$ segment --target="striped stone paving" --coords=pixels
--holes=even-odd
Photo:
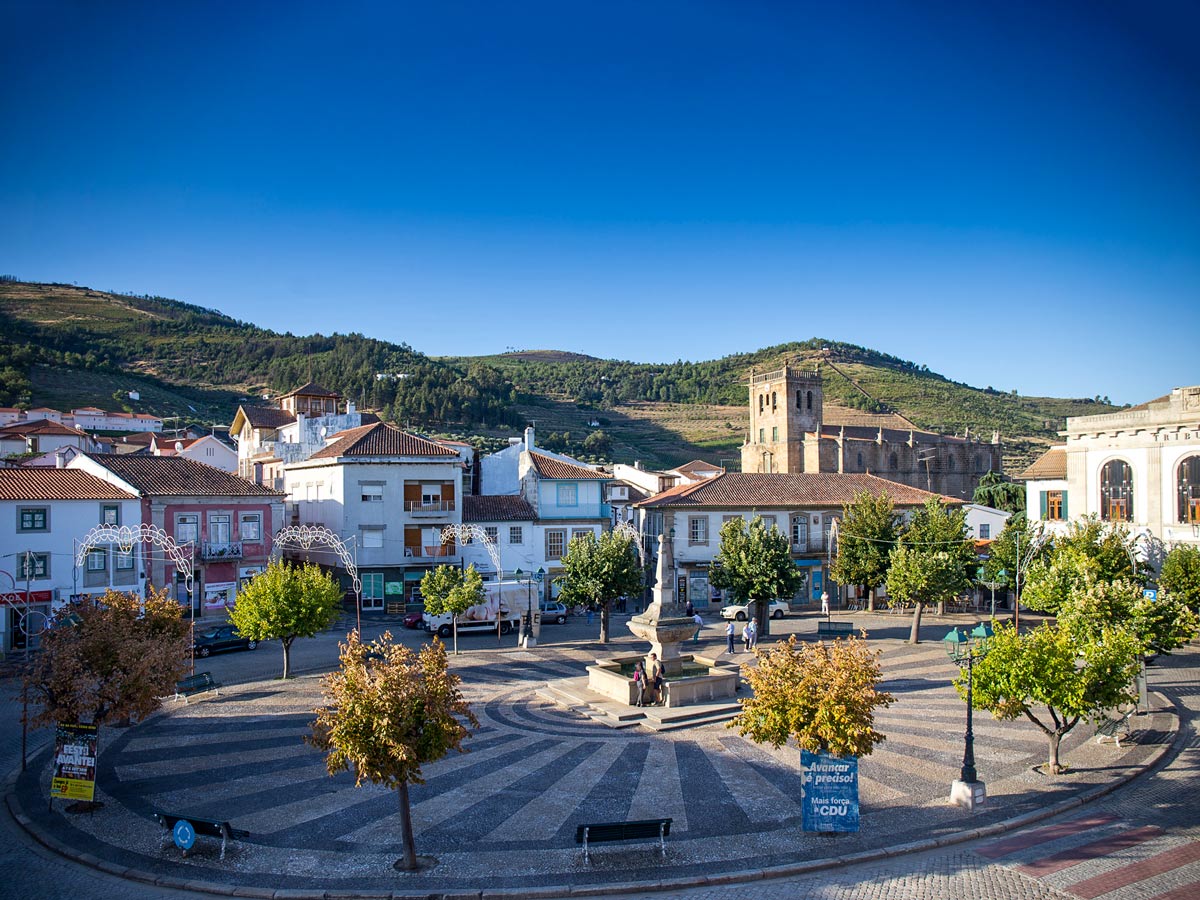
[[[92,817],[45,812],[38,780],[47,777],[43,760],[21,784],[27,811],[46,826],[64,831],[99,857],[150,872],[188,870],[204,880],[267,879],[276,887],[368,889],[403,878],[408,889],[449,890],[487,884],[511,887],[665,878],[781,865],[950,833],[1030,811],[1086,787],[1089,768],[1100,782],[1135,766],[1148,750],[1143,742],[1120,749],[1086,742],[1086,730],[1066,741],[1065,759],[1082,767],[1075,777],[1049,780],[1031,769],[1045,757],[1045,740],[1026,722],[1001,723],[976,716],[976,760],[989,789],[989,804],[973,816],[944,800],[961,763],[965,706],[949,684],[955,673],[939,646],[893,645],[884,652],[885,686],[898,700],[877,719],[888,740],[860,765],[863,830],[835,838],[801,832],[798,751],[759,747],[719,724],[675,732],[615,731],[536,696],[535,689],[550,679],[579,676],[593,658],[578,651],[512,653],[457,664],[481,725],[467,743],[468,752],[431,764],[411,792],[418,853],[437,857],[437,865],[418,875],[397,876],[391,866],[400,851],[396,794],[378,787],[354,787],[352,775],[327,776],[320,754],[302,741],[320,699],[318,679],[257,683],[207,701],[176,707],[137,728],[103,735],[99,779],[107,805]],[[573,840],[577,823],[661,816],[674,818],[667,859],[649,845],[597,851],[585,865]],[[154,810],[225,819],[250,833],[218,864],[215,847],[201,842],[185,860],[174,847],[162,848]],[[1020,865],[1032,865],[1053,842],[1013,852]]]

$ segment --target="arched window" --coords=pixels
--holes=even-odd
[[[767,473],[771,473],[773,470],[773,455],[769,452],[764,452],[762,456],[762,472]]]
[[[897,454],[893,452],[889,457],[889,465],[890,469],[895,470],[898,468],[898,458]]]
[[[1122,460],[1116,459],[1105,463],[1101,470],[1101,516],[1103,520],[1124,522],[1131,521],[1133,493],[1132,470],[1128,463]]]
[[[1193,456],[1183,460],[1180,464],[1178,474],[1178,522],[1196,525],[1200,523],[1200,456]]]
[[[777,396],[776,392],[772,392],[771,397],[771,404],[772,412],[775,412],[777,408]]]
[[[861,470],[863,467],[863,455],[861,451],[857,453],[857,467]]]
[[[802,410],[802,392],[798,391],[796,393],[796,410]]]
[[[813,402],[813,395],[812,391],[807,391],[807,410],[810,411],[812,410]]]
[[[764,395],[760,394],[759,399],[758,397],[759,402],[758,406],[760,415],[764,409]]]

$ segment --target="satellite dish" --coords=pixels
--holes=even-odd
[[[180,441],[176,441],[174,447],[175,451],[178,453],[184,449],[184,444]]]
[[[327,426],[320,426],[319,433],[322,438],[326,437],[327,431]]]

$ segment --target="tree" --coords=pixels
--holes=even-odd
[[[323,677],[324,707],[317,709],[309,742],[326,753],[326,767],[331,776],[353,767],[357,787],[367,782],[398,790],[404,870],[417,869],[408,785],[423,783],[421,765],[443,758],[450,750],[465,752],[462,742],[479,723],[459,690],[460,678],[449,672],[444,644],[436,638],[421,648],[419,655],[393,640],[389,631],[370,644],[363,644],[355,631],[341,645],[340,668]]]
[[[874,590],[886,580],[890,552],[894,546],[900,530],[900,518],[890,497],[883,491],[877,497],[864,490],[857,494],[853,502],[844,506],[842,523],[838,533],[836,556],[830,570],[830,577],[839,584],[852,584],[861,588],[868,599],[868,609],[874,610]]]
[[[1152,656],[1168,653],[1184,645],[1194,637],[1200,624],[1196,615],[1179,599],[1165,593],[1153,600],[1144,596],[1142,587],[1128,578],[1109,582],[1087,576],[1057,613],[1059,623],[1078,635],[1083,635],[1092,640],[1099,640],[1104,628],[1123,628],[1135,637],[1142,654]]]
[[[769,636],[769,607],[771,599],[794,596],[801,584],[802,576],[792,559],[789,541],[776,527],[766,528],[761,517],[755,516],[747,527],[742,517],[731,519],[722,526],[720,533],[720,546],[710,569],[710,583],[715,587],[729,591],[734,600],[744,602],[755,598],[755,617],[760,637]]]
[[[1017,570],[1024,574],[1027,567],[1041,545],[1041,534],[1039,529],[1031,525],[1024,512],[1013,514],[1007,521],[1001,532],[992,543],[982,570],[983,580],[1006,588],[1015,587]]]
[[[866,756],[886,737],[874,729],[873,710],[891,705],[895,697],[877,689],[882,678],[878,651],[871,651],[864,640],[853,638],[810,644],[797,641],[794,635],[766,650],[756,651],[758,665],[742,669],[754,693],[741,701],[742,710],[728,725],[753,741],[779,747],[792,738],[801,749],[841,756]]]
[[[978,486],[973,493],[972,503],[1007,511],[1013,514],[1024,513],[1026,509],[1026,489],[1024,484],[1015,483],[999,472],[990,471],[983,475]]]
[[[589,532],[572,539],[561,561],[565,572],[560,578],[561,587],[560,598],[566,605],[581,604],[595,606],[600,610],[600,641],[605,644],[610,640],[609,625],[611,603],[619,597],[637,594],[642,590],[642,572],[632,537],[611,531],[603,533],[598,540],[593,533]]]
[[[1186,604],[1194,611],[1200,611],[1200,548],[1192,545],[1178,545],[1169,552],[1163,562],[1158,582],[1161,589]]]
[[[314,564],[308,563],[298,567],[276,560],[239,591],[236,604],[229,614],[229,619],[243,637],[258,641],[279,639],[283,649],[283,679],[288,679],[290,670],[290,653],[293,641],[299,637],[310,638],[332,625],[341,610],[342,590],[333,578]]]
[[[1125,524],[1106,524],[1093,515],[1070,522],[1065,534],[1051,536],[1046,551],[1052,557],[1060,553],[1075,551],[1085,554],[1096,563],[1095,576],[1100,579],[1110,581],[1120,578],[1128,578],[1143,586],[1148,582],[1150,567],[1145,561],[1139,559],[1135,550],[1133,535]]]
[[[582,450],[590,454],[607,457],[611,452],[612,448],[611,438],[605,431],[600,430],[589,433],[582,443]]]
[[[471,563],[465,572],[456,566],[442,565],[424,575],[421,582],[421,591],[426,611],[433,615],[451,614],[454,632],[454,651],[457,655],[457,631],[458,617],[468,609],[483,602],[485,594],[482,578]]]
[[[1131,686],[1137,672],[1138,641],[1124,628],[1105,626],[1095,636],[1077,633],[1066,627],[1045,623],[1025,634],[1018,634],[1010,623],[997,623],[995,633],[989,641],[988,652],[973,665],[973,707],[991,712],[996,719],[1011,720],[1024,715],[1047,736],[1049,747],[1047,769],[1051,775],[1063,772],[1059,757],[1060,741],[1083,719],[1099,717],[1103,711],[1137,699]],[[966,697],[966,671],[954,682],[961,696]]]
[[[913,605],[914,613],[909,643],[918,644],[923,605],[937,602],[939,615],[943,613],[946,602],[969,587],[971,571],[976,564],[974,545],[970,539],[963,509],[948,509],[938,498],[932,498],[914,513],[908,525],[901,534],[897,546],[891,553],[887,581],[889,595],[903,605]]]
[[[1027,568],[1022,599],[1024,605],[1034,610],[1055,615],[1070,602],[1075,593],[1098,578],[1099,565],[1095,558],[1077,546],[1065,546],[1060,549],[1035,559]]]
[[[109,590],[98,600],[73,601],[56,611],[49,630],[43,635],[41,652],[34,657],[23,684],[41,708],[30,724],[37,726],[62,722],[93,724],[99,728],[107,724],[144,719],[159,708],[162,696],[170,694],[187,669],[189,625],[182,617],[182,607],[165,593],[151,589],[144,601],[136,595]]]

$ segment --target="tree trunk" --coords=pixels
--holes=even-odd
[[[945,616],[946,612],[946,601],[943,599],[939,599],[937,602],[937,610],[936,614],[940,617]]]
[[[762,639],[770,635],[770,600],[765,599],[755,603],[755,616],[758,633],[757,638]]]
[[[919,644],[919,632],[923,607],[921,601],[914,604],[914,612],[910,634],[909,644]]]
[[[401,839],[403,856],[399,863],[399,867],[407,871],[415,871],[418,867],[412,823],[409,793],[409,786],[407,781],[402,781],[397,788],[398,794],[401,825]]]
[[[1047,770],[1049,774],[1061,774],[1062,770],[1059,760],[1060,741],[1062,736],[1058,731],[1050,732],[1048,737],[1049,743],[1049,750]]]
[[[866,599],[866,611],[873,613],[875,612],[875,604],[876,600],[873,588],[868,587],[864,587],[864,592]]]
[[[606,645],[609,641],[609,630],[610,604],[610,600],[602,600],[600,604],[600,642]]]
[[[290,668],[290,649],[293,638],[283,638],[281,641],[283,652],[283,680],[288,680]]]

